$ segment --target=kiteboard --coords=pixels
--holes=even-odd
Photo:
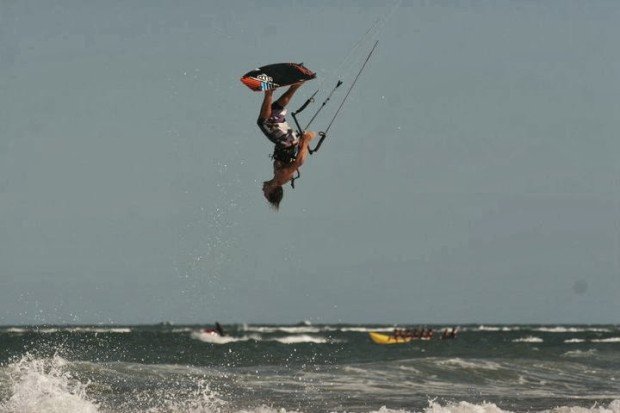
[[[253,91],[263,91],[293,84],[315,78],[316,74],[304,66],[300,63],[279,63],[263,66],[249,72],[242,76],[240,80]]]

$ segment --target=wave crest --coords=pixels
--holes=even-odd
[[[86,391],[90,383],[83,383],[71,374],[67,367],[68,362],[57,354],[50,358],[36,358],[31,355],[25,355],[19,361],[11,363],[7,367],[7,371],[10,382],[11,396],[4,402],[0,403],[0,411],[31,413],[47,412],[52,413],[84,413],[99,412],[99,407],[97,403],[89,399]]]

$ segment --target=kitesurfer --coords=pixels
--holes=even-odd
[[[221,336],[225,336],[227,335],[222,327],[219,323],[220,322],[215,322],[215,327],[213,328],[207,328],[203,329],[203,332],[206,333],[211,334],[215,334]]]
[[[309,154],[309,143],[317,135],[310,131],[304,131],[302,135],[290,127],[285,118],[287,112],[286,106],[303,82],[299,82],[293,85],[273,103],[272,100],[273,90],[266,90],[257,123],[261,130],[274,145],[273,160],[274,176],[271,180],[263,182],[263,194],[273,208],[277,209],[283,197],[283,185],[292,180]]]
[[[224,330],[220,324],[220,323],[216,321],[215,324],[215,330],[218,334],[218,335],[222,336],[226,336],[226,334]]]

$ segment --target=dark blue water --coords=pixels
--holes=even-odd
[[[0,329],[0,411],[29,412],[53,411],[64,412],[238,412],[302,411],[306,412],[341,411],[448,411],[452,412],[541,411],[559,408],[620,412],[620,329],[615,326],[463,326],[455,340],[433,340],[386,346],[374,344],[368,337],[368,331],[390,331],[394,326],[321,325],[279,326],[228,325],[228,337],[217,337],[202,331],[203,326],[159,326],[5,327]],[[437,331],[447,326],[433,326]]]

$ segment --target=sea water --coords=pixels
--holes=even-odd
[[[205,332],[202,326],[9,326],[0,328],[0,412],[382,412],[483,413],[549,411],[561,413],[620,412],[620,328],[616,326],[499,326],[477,325],[461,326],[457,339],[421,341],[385,346],[374,344],[369,338],[368,331],[390,332],[394,325],[306,325],[224,325],[229,335],[222,338]],[[437,332],[449,326],[433,326]]]

